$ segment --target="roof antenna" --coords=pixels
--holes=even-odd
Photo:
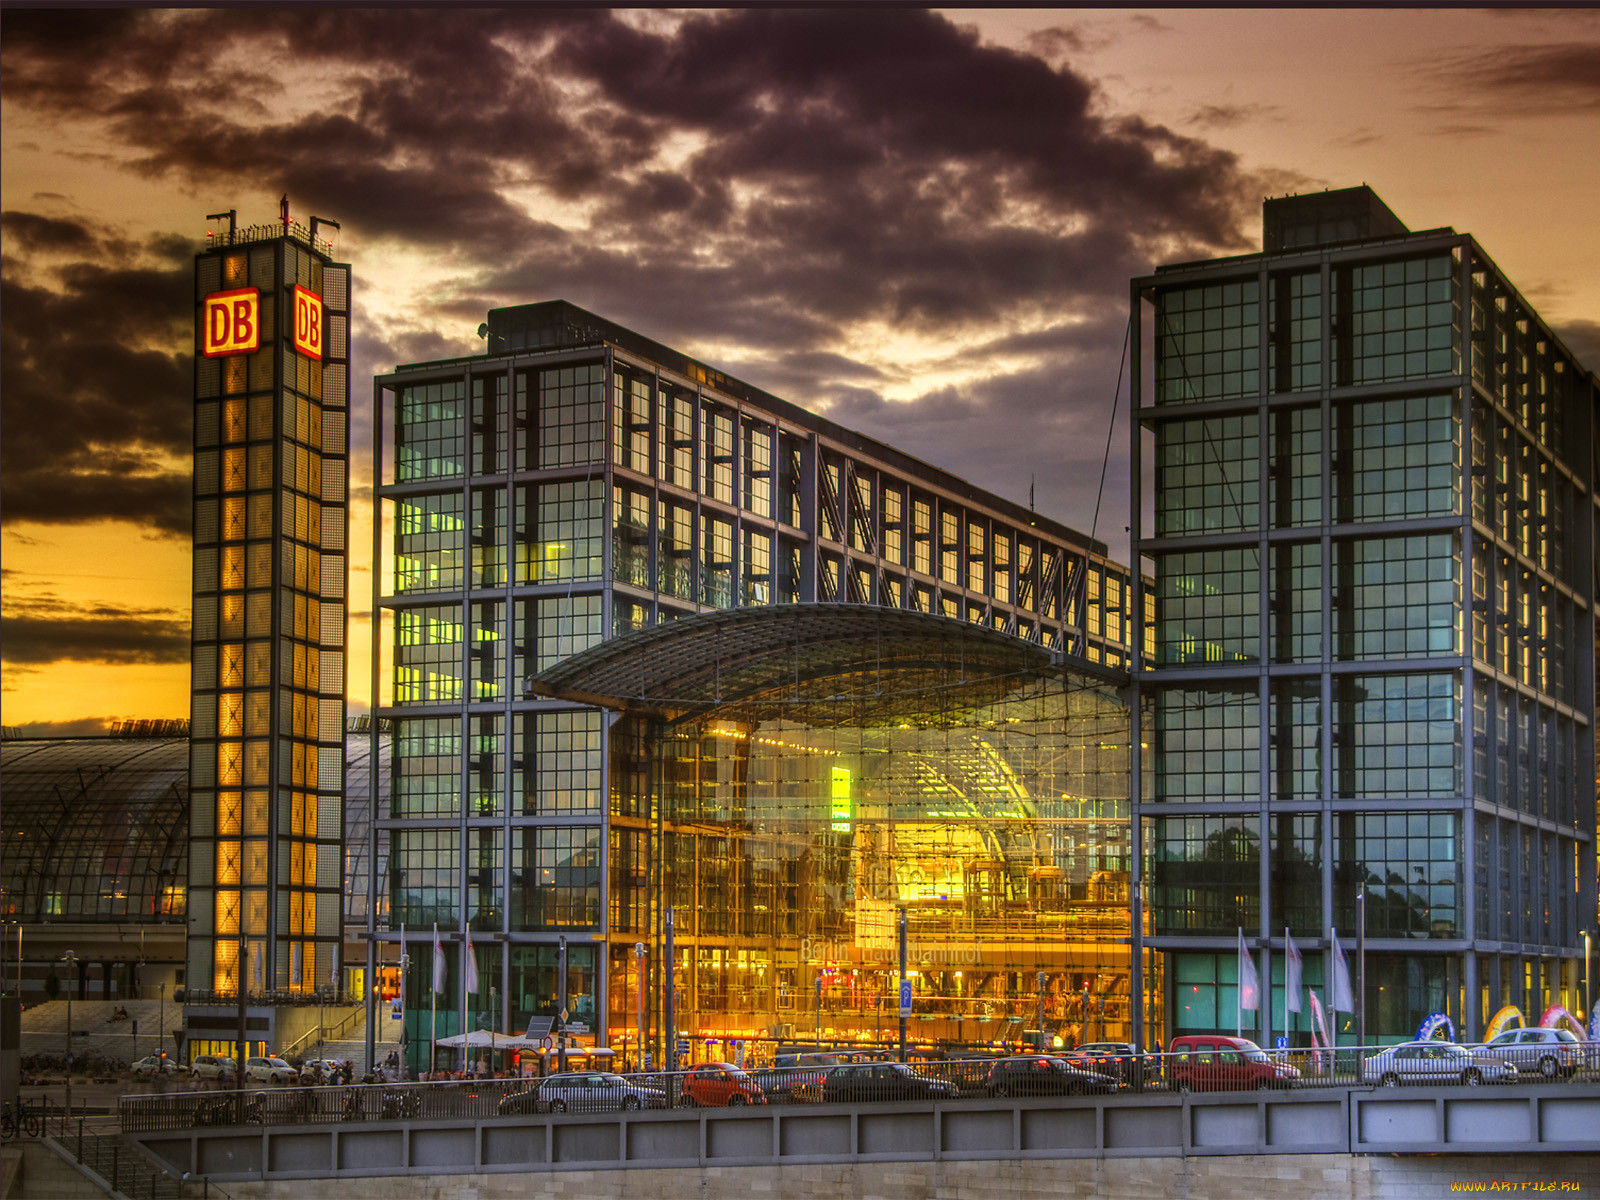
[[[1030,511],[1034,511],[1035,507],[1035,497],[1034,490],[1035,478],[1034,473],[1030,473],[1029,505]]]

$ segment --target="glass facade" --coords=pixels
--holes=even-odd
[[[1597,389],[1471,239],[1448,230],[1410,235],[1366,188],[1267,202],[1271,253],[1165,268],[1138,282],[1137,318],[1153,352],[1136,384],[1135,460],[1145,450],[1154,464],[1152,503],[1134,507],[1135,552],[1155,567],[1144,605],[1136,711],[1151,753],[1138,764],[1140,856],[1156,910],[1153,942],[1171,962],[1165,1004],[1173,1032],[1233,1029],[1236,970],[1224,942],[1243,935],[1275,989],[1275,1015],[1244,1013],[1248,1033],[1280,1034],[1285,930],[1319,971],[1333,932],[1350,946],[1362,921],[1368,962],[1361,1016],[1341,1015],[1341,1039],[1410,1037],[1427,1011],[1447,1011],[1473,1037],[1502,1003],[1519,1003],[1532,1024],[1548,1002],[1579,1010],[1577,930],[1596,919],[1593,713],[1573,702],[1592,693],[1594,582],[1572,568],[1594,525],[1591,450],[1554,432],[1591,427]]]
[[[487,356],[404,368],[376,380],[379,553],[375,580],[377,715],[392,726],[392,794],[374,799],[373,854],[389,866],[375,931],[384,940],[446,933],[454,965],[467,929],[496,935],[499,1023],[541,1008],[516,988],[547,985],[519,956],[566,941],[595,955],[589,975],[602,1027],[630,985],[612,959],[639,940],[642,903],[626,883],[667,852],[714,865],[694,887],[742,889],[748,870],[728,839],[647,840],[603,799],[616,794],[619,750],[645,780],[651,755],[612,713],[535,693],[533,679],[620,636],[635,637],[693,615],[831,602],[940,615],[1111,670],[1126,668],[1132,621],[1129,577],[1077,534],[560,301],[490,313]],[[458,1014],[460,996],[440,996]],[[627,805],[651,804],[644,790]]]

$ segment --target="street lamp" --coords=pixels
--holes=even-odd
[[[73,1061],[72,1042],[73,1032],[72,1009],[73,991],[76,984],[78,957],[72,949],[68,949],[60,961],[67,967],[68,977],[67,1001],[68,1007],[66,1066],[66,1102],[67,1114],[70,1119],[72,1111],[72,1077]]]
[[[636,962],[637,1016],[637,1034],[636,1051],[638,1055],[637,1070],[645,1071],[644,1050],[645,989],[647,976],[645,964],[647,949],[644,943],[640,942],[634,945],[634,954]]]
[[[400,978],[400,1042],[401,1050],[400,1077],[402,1082],[408,1078],[408,1040],[405,1013],[406,975],[411,961],[409,954],[404,951],[404,943],[402,943],[402,953],[399,960]]]

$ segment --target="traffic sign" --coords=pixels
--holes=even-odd
[[[1288,1048],[1288,1037],[1279,1035],[1275,1039],[1275,1048],[1280,1050]]]
[[[677,1052],[680,1054],[687,1054],[690,1050],[690,1041],[687,1039],[679,1039],[677,1042]]]
[[[913,983],[909,980],[902,980],[900,984],[899,1015],[905,1017],[912,1015],[913,1003]]]

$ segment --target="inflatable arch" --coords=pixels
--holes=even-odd
[[[1562,1005],[1552,1005],[1543,1014],[1539,1023],[1540,1027],[1551,1029],[1560,1028],[1563,1022],[1580,1040],[1587,1040],[1587,1032],[1582,1024]]]
[[[1526,1017],[1518,1007],[1508,1005],[1499,1010],[1490,1021],[1483,1038],[1484,1043],[1490,1041],[1511,1026],[1511,1022],[1514,1018],[1519,1026],[1527,1026]]]
[[[1419,1027],[1414,1040],[1423,1041],[1431,1039],[1442,1028],[1445,1032],[1445,1040],[1449,1042],[1455,1042],[1456,1038],[1454,1026],[1448,1015],[1441,1012],[1436,1012],[1428,1016]]]

